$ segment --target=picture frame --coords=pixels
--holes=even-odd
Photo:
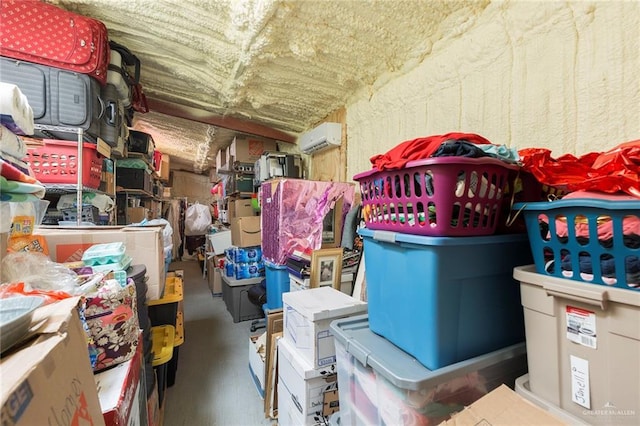
[[[341,282],[343,249],[339,247],[333,248],[314,250],[311,256],[311,267],[310,288],[315,288],[323,286],[330,286],[340,291]]]
[[[340,197],[335,201],[333,206],[325,216],[323,221],[321,249],[330,248],[336,248],[341,245],[342,233],[342,224],[343,216],[342,218],[343,197]]]

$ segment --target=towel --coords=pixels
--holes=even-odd
[[[6,127],[15,134],[20,135],[33,135],[34,131],[34,118],[33,111],[25,96],[16,85],[2,82],[0,82],[0,124]]]
[[[15,134],[4,126],[0,126],[0,152],[14,158],[21,160],[26,156],[27,150],[26,144],[24,142],[21,137]]]

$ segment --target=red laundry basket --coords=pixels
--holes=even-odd
[[[54,140],[43,140],[44,145],[27,151],[25,159],[33,171],[35,176],[41,183],[60,184],[77,184],[78,162],[78,143],[74,141]],[[98,189],[100,184],[103,160],[95,144],[84,143],[82,151],[82,185],[94,189]]]

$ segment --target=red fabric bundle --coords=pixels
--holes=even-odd
[[[469,133],[448,133],[443,135],[437,135],[409,140],[399,144],[384,154],[379,154],[370,158],[372,165],[380,171],[385,170],[399,169],[404,167],[410,161],[424,159],[430,157],[438,148],[443,142],[451,140],[465,140],[471,143],[478,144],[488,144],[492,143],[480,135]]]
[[[590,191],[597,191],[609,193],[624,192],[636,197],[640,197],[640,140],[625,142],[606,152],[592,152],[579,157],[568,154],[562,155],[556,159],[552,158],[550,150],[541,148],[527,148],[519,151],[524,170],[534,175],[538,181],[544,184],[572,192],[581,190]]]

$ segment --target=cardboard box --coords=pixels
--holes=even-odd
[[[258,336],[250,336],[249,347],[249,365],[250,371],[259,394],[262,399],[264,400],[266,375],[265,374],[266,338],[266,332]]]
[[[221,269],[217,268],[214,259],[208,259],[207,271],[208,275],[208,284],[212,295],[222,295],[222,279],[221,275],[222,273]]]
[[[66,228],[41,226],[35,230],[34,234],[44,236],[48,246],[50,258],[59,263],[81,261],[85,250],[95,244],[101,243],[124,242],[127,254],[133,258],[132,264],[145,264],[149,278],[147,282],[147,300],[159,299],[163,295],[165,280],[165,270],[162,227],[156,226],[144,227],[140,226],[132,227],[108,226],[94,227],[72,227]]]
[[[79,298],[74,297],[41,307],[34,312],[31,326],[38,328],[34,336],[20,346],[5,354],[0,361],[0,375],[2,382],[0,390],[2,408],[1,417],[3,425],[104,425],[104,423],[89,357],[86,334],[82,326],[77,309]]]
[[[164,153],[162,155],[160,166],[159,175],[161,180],[168,182],[170,177],[170,157],[168,154]]]
[[[216,170],[219,170],[224,168],[227,164],[227,150],[225,149],[220,149],[217,154],[216,157]]]
[[[443,425],[450,426],[473,425],[519,425],[523,426],[530,425],[543,425],[550,426],[566,424],[520,396],[503,384],[461,411],[452,415],[451,419],[443,423]]]
[[[128,224],[135,223],[139,223],[147,218],[148,209],[144,207],[127,207],[127,220]]]
[[[115,194],[115,178],[113,172],[107,172],[103,171],[101,174],[101,180],[100,184],[99,189],[104,192],[111,195]]]
[[[249,216],[245,217],[238,217],[231,220],[231,234],[232,244],[238,247],[252,247],[261,245],[261,227],[260,216]]]
[[[233,157],[234,161],[245,163],[255,163],[265,151],[277,151],[277,145],[275,141],[271,140],[266,140],[251,138],[241,138],[235,137],[230,146],[229,155],[226,160],[229,161],[229,156]]]
[[[137,426],[141,425],[140,399],[141,381],[141,375],[143,366],[142,359],[142,341],[139,343],[135,354],[131,359],[114,367],[94,375],[94,378],[105,423],[109,425],[118,425]]]
[[[228,205],[228,220],[230,221],[237,217],[241,217],[254,216],[255,214],[252,204],[251,199],[236,199],[234,200],[229,200]]]
[[[367,313],[367,304],[330,287],[325,286],[302,291],[286,292],[282,294],[283,302],[284,336],[299,353],[314,368],[322,368],[335,363],[336,359],[334,337],[330,329],[330,323],[336,319]]]

